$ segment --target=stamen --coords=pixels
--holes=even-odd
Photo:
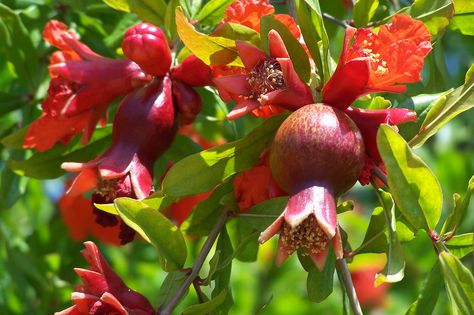
[[[287,250],[287,254],[290,255],[299,248],[304,248],[304,255],[308,255],[320,253],[327,248],[329,240],[327,236],[318,224],[314,215],[309,215],[302,223],[293,229],[289,224],[285,222],[280,236],[283,244]]]
[[[273,58],[269,58],[262,61],[255,66],[250,72],[247,77],[247,82],[249,83],[252,93],[251,98],[259,100],[260,96],[267,93],[283,87],[284,85],[283,74],[281,70],[281,67],[277,60]]]

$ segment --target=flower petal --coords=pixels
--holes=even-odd
[[[236,46],[240,57],[245,67],[248,71],[252,70],[257,64],[267,58],[265,52],[254,46],[245,42],[241,41],[236,41]]]
[[[278,32],[274,30],[270,30],[268,34],[269,44],[269,49],[271,57],[276,58],[289,58],[289,56],[283,40]]]
[[[229,120],[233,120],[243,116],[248,113],[257,108],[261,105],[260,104],[259,102],[254,100],[243,100],[239,102],[238,102],[236,106],[232,109],[232,111],[228,113],[227,117]]]

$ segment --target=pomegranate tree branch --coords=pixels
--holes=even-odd
[[[197,278],[206,258],[208,255],[211,249],[221,230],[225,224],[228,217],[228,211],[224,209],[212,229],[201,250],[188,275],[170,302],[165,306],[161,309],[160,307],[157,312],[157,315],[171,315],[173,311],[178,304],[181,299],[186,293],[189,287],[195,280]]]
[[[349,27],[349,24],[342,20],[340,20],[331,15],[327,13],[323,12],[322,14],[323,18],[345,28]]]
[[[350,305],[352,310],[355,315],[363,315],[353,284],[352,280],[351,275],[346,262],[344,258],[336,260],[336,267],[342,281],[344,285],[347,296],[348,296]]]

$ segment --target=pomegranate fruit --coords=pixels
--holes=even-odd
[[[303,107],[294,112],[282,123],[275,136],[270,151],[270,166],[272,174],[278,185],[290,195],[286,208],[280,217],[269,227],[262,234],[259,240],[263,243],[278,232],[280,233],[278,263],[282,262],[297,249],[303,248],[305,254],[310,256],[318,267],[322,268],[326,259],[329,242],[333,240],[336,255],[341,256],[340,238],[337,231],[336,212],[336,198],[355,184],[364,165],[365,149],[361,133],[353,121],[343,112],[333,107],[323,104],[311,104]]]

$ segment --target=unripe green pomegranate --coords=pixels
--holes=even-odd
[[[339,236],[335,239],[337,233],[336,206],[335,198],[353,186],[357,180],[364,164],[365,154],[364,144],[361,133],[353,121],[343,112],[333,107],[323,104],[311,104],[303,107],[292,113],[282,124],[276,134],[270,150],[270,168],[274,178],[281,188],[291,195],[283,214],[260,236],[260,242],[264,242],[278,232],[280,233],[279,254],[277,261],[281,263],[292,253],[299,248],[303,248],[303,252],[311,257],[318,267],[322,268],[326,259],[329,240],[337,241],[334,245],[336,256],[342,256],[342,251]]]

